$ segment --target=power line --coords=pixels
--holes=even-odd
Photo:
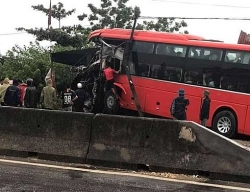
[[[151,0],[154,1],[164,2],[169,3],[167,2],[174,3],[189,4],[198,5],[202,5],[215,6],[222,7],[235,8],[250,9],[250,7],[242,6],[230,5],[216,4],[202,3],[188,2],[182,1],[166,0]]]
[[[216,17],[160,17],[146,16],[142,16],[138,19],[156,19],[160,18],[167,19],[175,19],[190,20],[250,20],[250,18],[244,18],[230,17],[226,18]]]

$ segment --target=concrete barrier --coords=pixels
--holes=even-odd
[[[91,142],[87,158],[87,162],[96,161],[106,161],[133,164],[147,164],[150,166],[164,167],[166,168],[197,171],[204,171],[216,173],[235,175],[246,176],[250,176],[250,151],[240,145],[205,128],[195,123],[145,118],[138,118],[117,116],[97,115],[94,119],[92,126]]]
[[[57,111],[41,110],[20,108],[0,107],[0,150],[9,150],[41,153],[55,155],[59,155],[75,157],[85,158],[87,153],[89,143],[92,120],[94,115]]]
[[[0,150],[11,150],[21,152],[32,152],[43,154],[65,156],[76,158],[86,158],[88,162],[98,161],[109,162],[113,164],[123,164],[136,165],[140,164],[170,169],[176,169],[194,171],[199,171],[250,177],[250,151],[242,146],[199,125],[191,122],[185,122],[157,119],[117,116],[112,116],[100,114],[97,115],[67,112],[16,108],[4,107],[0,107]]]

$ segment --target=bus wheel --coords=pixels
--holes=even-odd
[[[213,130],[218,133],[226,137],[231,138],[235,137],[237,133],[237,126],[236,119],[233,113],[229,111],[225,110],[226,111],[222,111],[215,115],[213,122]]]
[[[117,114],[119,110],[119,103],[117,99],[116,98],[116,97],[112,91],[111,89],[110,91],[106,92],[105,96],[104,97],[104,103],[105,107],[104,105],[105,110],[104,108],[105,113],[112,114]]]

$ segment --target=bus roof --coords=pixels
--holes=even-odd
[[[224,42],[218,41],[214,41],[208,40],[202,37],[188,34],[181,34],[162,32],[153,31],[135,30],[135,32],[133,38],[134,40],[150,42],[175,44],[184,45],[215,48],[222,49],[240,50],[245,51],[250,51],[250,45],[234,44],[222,43]],[[89,36],[90,40],[95,37],[100,36],[104,38],[113,39],[127,40],[130,38],[131,30],[132,29],[125,29],[116,28],[112,29],[102,29],[93,31]]]
[[[181,34],[162,32],[153,31],[139,30],[135,30],[134,36],[138,36],[150,38],[155,38],[153,37],[166,39],[185,40],[205,40],[205,38],[198,36],[187,34]],[[120,39],[120,37],[125,37],[125,36],[129,37],[125,39],[130,39],[131,29],[125,29],[115,28],[113,29],[102,29],[94,31],[90,34],[89,39],[90,39],[101,34],[101,36],[111,36],[116,39]]]

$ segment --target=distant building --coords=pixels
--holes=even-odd
[[[241,30],[238,41],[238,44],[246,44],[250,45],[250,34],[248,34],[245,32]]]

